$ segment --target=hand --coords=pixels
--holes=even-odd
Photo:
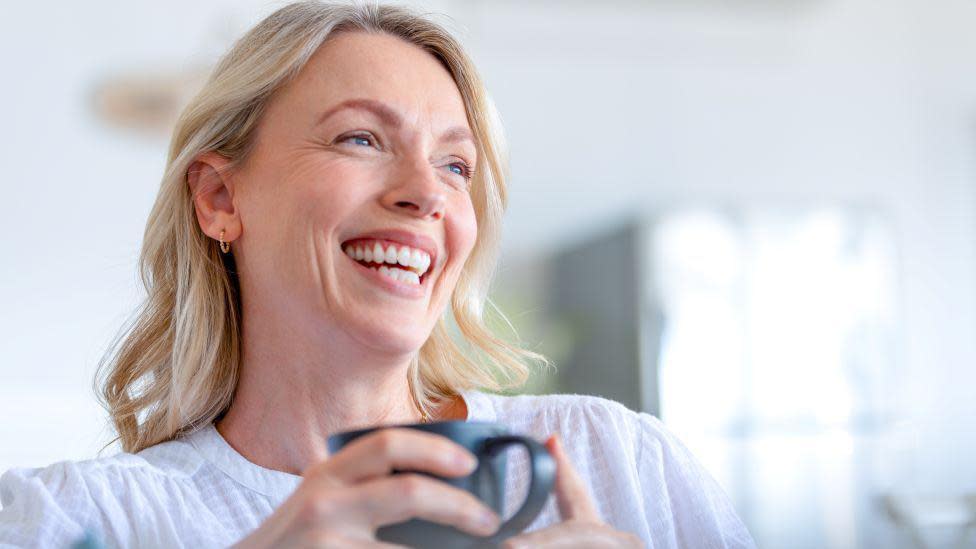
[[[505,541],[502,547],[506,549],[541,548],[643,548],[643,542],[633,534],[618,531],[601,521],[589,491],[563,449],[558,436],[554,435],[547,440],[546,445],[556,462],[557,468],[555,487],[558,506],[563,522],[547,528],[513,537]]]
[[[485,536],[495,533],[500,517],[470,493],[426,476],[408,473],[391,475],[393,469],[421,471],[445,477],[457,477],[469,474],[477,467],[477,459],[464,448],[441,436],[410,429],[390,429],[374,432],[355,440],[324,461],[309,468],[298,488],[259,528],[235,546],[239,549],[337,547],[393,547],[375,540],[375,529],[417,517],[453,527],[477,536]]]

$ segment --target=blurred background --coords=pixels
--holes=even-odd
[[[456,1],[410,3],[435,13],[466,42],[494,97],[509,136],[512,163],[511,200],[494,301],[509,315],[524,343],[553,357],[557,370],[534,376],[526,392],[592,392],[661,417],[721,483],[762,548],[976,547],[976,122],[976,4],[970,0],[758,0]],[[135,265],[147,216],[161,178],[172,119],[231,40],[284,2],[171,0],[162,2],[7,2],[0,10],[0,63],[7,74],[0,89],[5,126],[0,142],[0,469],[92,457],[113,437],[91,388],[95,366],[112,338],[141,300]]]

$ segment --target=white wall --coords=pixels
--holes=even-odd
[[[976,490],[976,442],[966,429],[976,415],[972,389],[976,384],[976,247],[973,243],[976,169],[976,75],[970,53],[976,50],[976,4],[962,0],[907,0],[664,1],[619,3],[604,8],[582,2],[484,2],[428,3],[455,15],[495,97],[510,135],[514,175],[506,247],[511,252],[544,251],[645,207],[673,201],[734,199],[853,200],[879,205],[891,215],[902,250],[905,354],[894,375],[904,380],[903,403],[914,451],[904,469],[906,486],[923,491]],[[88,97],[97,78],[127,69],[188,66],[212,60],[229,38],[280,2],[164,2],[21,3],[0,15],[0,65],[7,71],[0,92],[5,124],[0,143],[0,418],[0,468],[88,457],[106,440],[103,414],[91,398],[91,375],[103,349],[138,300],[134,262],[164,161],[165,142],[104,127],[91,116]]]

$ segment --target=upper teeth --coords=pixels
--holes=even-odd
[[[398,247],[392,244],[385,248],[380,242],[362,242],[347,245],[343,251],[353,260],[381,263],[398,264],[412,269],[419,275],[423,275],[431,265],[431,258],[429,254],[422,250],[412,248],[402,245]]]

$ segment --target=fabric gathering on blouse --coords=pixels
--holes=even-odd
[[[67,548],[90,534],[106,547],[167,547],[206,548],[231,546],[256,529],[300,484],[302,477],[252,464],[229,445],[212,424],[193,433],[140,451],[84,461],[65,461],[41,468],[14,468],[0,476],[0,548],[22,547]],[[616,529],[636,534],[648,548],[752,548],[755,544],[724,491],[682,443],[654,416],[632,411],[614,401],[584,395],[502,396],[475,391],[461,393],[468,407],[467,421],[498,422],[515,432],[543,440],[558,431],[566,451],[589,488],[602,519]],[[506,483],[506,516],[511,515],[523,500],[530,471],[524,453],[511,452]],[[553,495],[527,531],[539,529],[561,521]]]

